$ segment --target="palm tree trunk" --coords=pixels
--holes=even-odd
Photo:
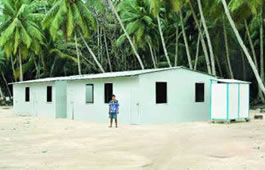
[[[164,52],[166,58],[168,63],[169,67],[172,67],[168,54],[164,39],[163,32],[162,31],[160,19],[159,14],[157,17],[158,26],[161,39]]]
[[[264,83],[264,47],[263,34],[264,30],[263,29],[263,20],[261,16],[260,36],[260,74],[262,82]],[[265,100],[263,95],[260,89],[259,90],[259,95],[263,103],[265,103]]]
[[[183,20],[183,15],[181,9],[179,13],[180,13],[181,24],[183,36],[185,47],[188,60],[189,68],[192,69],[193,69],[191,59],[189,48],[188,42],[187,40],[186,33]]]
[[[215,75],[216,75],[215,62],[213,51],[212,45],[208,30],[204,16],[202,9],[201,2],[201,0],[197,0],[200,14],[202,22],[206,36],[209,48],[211,61],[212,70],[212,74]]]
[[[17,81],[15,77],[14,78],[15,72],[14,62],[13,55],[11,53],[11,64],[13,75],[15,82]]]
[[[78,74],[81,75],[82,74],[81,69],[80,57],[77,43],[77,37],[75,32],[75,43],[76,51],[78,62]]]
[[[97,48],[98,46],[97,51],[97,55],[99,59],[99,62],[101,62],[100,55],[100,28],[98,22],[99,21],[95,21],[97,22]]]
[[[57,58],[55,57],[52,65],[50,71],[49,75],[50,75],[51,78],[54,70],[54,68],[56,64]]]
[[[109,54],[107,41],[105,31],[104,32],[104,40],[105,46],[107,57],[108,62],[111,73],[113,71],[112,68],[112,67]]]
[[[41,62],[43,66],[43,72],[46,72],[46,67],[43,54],[42,52],[40,55]]]
[[[40,78],[40,70],[36,61],[36,58],[34,56],[33,61],[34,59],[34,64],[36,69],[36,73],[35,78],[37,78],[35,79]]]
[[[252,54],[253,56],[254,62],[258,70],[258,66],[257,59],[254,47],[253,42],[251,38],[250,32],[248,27],[247,22],[248,21],[244,20],[245,30],[246,28],[247,35],[251,49]]]
[[[151,54],[152,60],[154,67],[154,68],[158,68],[156,66],[155,59],[153,54],[152,45],[148,42],[149,49]]]
[[[219,72],[220,76],[223,77],[223,74],[221,64],[218,56],[215,57],[215,58]]]
[[[19,48],[19,62],[20,76],[20,81],[23,81],[23,75],[22,64],[22,60],[21,51]]]
[[[157,55],[156,54],[156,50],[153,51],[153,52],[156,65],[157,65],[158,61]]]
[[[260,73],[262,81],[264,82],[264,77],[265,79],[264,74],[264,45],[263,36],[264,32],[263,25],[263,20],[261,17],[261,21],[260,34]]]
[[[10,99],[12,97],[8,84],[3,72],[1,72],[2,77],[5,83]]]
[[[92,56],[98,67],[100,68],[101,72],[105,73],[103,72],[105,72],[102,66],[97,59],[97,58],[91,49],[88,45],[86,41],[85,40],[85,39],[81,33],[80,34],[80,35],[82,39],[85,44],[85,45],[87,48],[89,52]]]
[[[199,51],[200,47],[199,49],[200,45],[200,41],[201,37],[200,39],[201,35],[199,32],[199,34],[196,46],[196,54],[195,59],[194,70],[197,70],[197,66],[199,54]]]
[[[135,47],[134,46],[132,41],[123,24],[116,10],[113,5],[112,1],[110,0],[108,0],[109,5],[110,5],[112,10],[116,17],[119,22],[119,23],[127,38],[133,50],[133,52],[134,52],[137,59],[141,67],[141,69],[144,69],[144,66],[142,61]]]
[[[244,53],[242,49],[240,50],[240,54],[242,62],[243,78],[243,80],[246,80],[247,78],[246,68],[246,64],[244,56]]]
[[[178,62],[178,49],[179,43],[178,45],[179,37],[179,29],[177,25],[176,32],[176,39],[175,52],[175,57],[174,66],[177,66]]]
[[[245,21],[244,19],[245,30],[246,28],[247,35],[249,42],[250,46],[254,61],[255,64],[258,71],[258,65],[257,58],[253,43],[250,33],[247,23],[246,19]],[[264,97],[261,91],[261,89],[259,89],[258,92],[258,99],[259,97],[264,104],[265,101]],[[263,77],[261,75],[261,79],[264,84],[264,82]]]
[[[222,3],[225,10],[225,13],[235,34],[239,43],[245,54],[249,63],[256,78],[258,82],[259,88],[261,88],[261,89],[264,95],[265,93],[265,88],[263,83],[259,75],[259,73],[249,53],[246,46],[245,45],[238,31],[232,18],[227,5],[226,0],[222,0]]]
[[[4,95],[0,86],[0,98],[3,97],[4,97]]]
[[[191,3],[191,1],[188,1],[192,14],[193,18],[195,22],[199,32],[201,35],[201,43],[205,58],[207,67],[208,74],[211,74],[212,73],[211,68],[209,57],[208,51],[206,45],[205,41],[203,37],[203,30],[202,32],[200,25],[202,24],[200,23],[199,25],[199,22],[197,18],[196,14],[193,7]]]
[[[231,65],[229,52],[228,41],[226,28],[225,23],[225,19],[223,15],[223,23],[224,37],[225,43],[226,57],[228,68],[231,80],[232,79],[234,79],[234,77]]]

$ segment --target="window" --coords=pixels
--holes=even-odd
[[[31,88],[27,87],[25,89],[25,101],[28,102],[30,101],[30,89]]]
[[[156,82],[156,103],[167,103],[167,83],[165,82]]]
[[[104,98],[105,102],[105,103],[109,103],[112,98],[113,92],[113,87],[112,83],[105,83],[104,86],[105,100]]]
[[[87,84],[86,87],[86,103],[94,103],[94,85],[92,84]]]
[[[196,83],[195,86],[195,102],[204,102],[204,83]]]
[[[52,102],[52,86],[47,86],[47,102]]]

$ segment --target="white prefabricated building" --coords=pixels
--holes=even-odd
[[[43,116],[47,117],[60,118],[66,118],[66,100],[67,102],[66,93],[66,81],[56,81],[56,79],[53,81],[46,81],[44,79],[36,81],[27,81],[13,84],[13,104],[14,112],[19,115]]]
[[[215,120],[219,119],[224,120],[237,118],[247,118],[249,107],[249,83],[235,80],[224,80],[215,78],[214,76],[188,69],[184,67],[172,67],[174,68],[153,69],[104,73],[63,77],[47,78],[14,83],[13,82],[14,101],[14,112],[21,115],[44,116],[59,118],[66,118],[76,120],[87,120],[91,121],[104,122],[108,121],[108,104],[112,94],[115,94],[120,104],[120,113],[118,117],[120,122],[136,124],[169,123],[192,121]],[[240,101],[233,103],[236,98],[240,95]],[[237,103],[238,109],[234,108]],[[229,101],[226,99],[229,94]],[[227,86],[229,91],[227,93]]]
[[[236,80],[224,79],[217,79],[219,80],[213,79],[215,80],[211,80],[211,92],[210,113],[210,119],[213,120],[220,120],[224,121],[237,120],[249,120],[250,116],[249,114],[250,92],[250,82]]]
[[[57,118],[65,118],[77,120],[87,120],[100,122],[104,122],[108,121],[108,103],[112,94],[115,94],[120,104],[120,113],[118,116],[120,122],[136,124],[169,123],[192,121],[198,121],[209,120],[210,90],[210,80],[215,78],[214,76],[188,69],[184,67],[172,67],[174,68],[153,69],[130,71],[106,73],[83,75],[40,79],[14,83],[13,85],[14,93],[14,109],[17,114],[22,114],[40,116],[51,116]]]

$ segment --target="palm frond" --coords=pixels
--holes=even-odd
[[[54,18],[58,12],[60,8],[60,3],[58,2],[52,5],[54,6],[49,10],[45,16],[42,21],[42,28],[45,29],[49,27],[52,22]]]
[[[67,19],[66,23],[67,21],[66,26],[66,34],[68,38],[71,37],[74,29],[74,22],[73,17],[72,10],[69,6],[68,10],[69,9],[67,13]]]
[[[97,29],[96,28],[96,22],[94,17],[89,10],[82,1],[77,1],[77,6],[80,11],[80,12],[82,16],[82,17],[87,19],[87,23],[88,21],[92,27],[93,30]],[[97,0],[93,0],[95,1]]]
[[[29,34],[26,29],[25,29],[23,25],[21,25],[21,33],[20,31],[21,35],[21,41],[24,42],[24,43],[28,49],[30,47],[32,40]]]
[[[76,58],[64,53],[61,51],[57,49],[52,49],[51,51],[50,49],[50,54],[51,54],[55,53],[57,57],[62,58],[60,59],[65,59],[73,61],[75,63],[77,63],[78,62]]]
[[[161,3],[160,5],[160,0],[149,0],[150,6],[150,12],[153,16],[157,16],[159,13],[161,6],[160,7]]]

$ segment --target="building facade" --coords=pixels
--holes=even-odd
[[[112,94],[115,94],[120,104],[120,108],[119,121],[124,123],[139,124],[170,123],[180,122],[209,120],[210,92],[210,80],[216,78],[210,75],[190,70],[183,67],[176,67],[172,68],[143,70],[120,72],[64,77],[27,81],[14,84],[14,108],[16,113],[21,113],[29,115],[42,115],[72,119],[77,120],[87,120],[101,122],[106,122],[108,119],[108,105]],[[26,102],[28,86],[31,89],[30,94],[30,102]],[[52,102],[47,102],[50,94],[49,86],[52,86]],[[31,109],[28,107],[34,107]]]

